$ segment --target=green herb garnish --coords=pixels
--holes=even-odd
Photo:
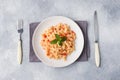
[[[62,46],[62,43],[67,39],[64,35],[64,37],[61,37],[57,34],[55,34],[56,39],[53,40],[49,43],[53,44],[57,44],[61,46]]]
[[[50,42],[52,44],[56,44],[58,40],[56,39]]]

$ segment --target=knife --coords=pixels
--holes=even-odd
[[[97,11],[95,11],[94,14],[94,30],[95,42],[94,41],[95,49],[95,62],[97,67],[100,67],[100,56],[99,43],[99,37],[98,26],[99,28],[98,24]]]

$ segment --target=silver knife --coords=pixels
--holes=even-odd
[[[95,40],[94,44],[95,42],[94,46],[95,44],[95,62],[97,67],[100,67],[100,56],[99,43],[99,37],[98,26],[99,28],[98,24],[97,11],[95,11],[94,14],[94,30]]]

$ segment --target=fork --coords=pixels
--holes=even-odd
[[[18,49],[18,53],[17,55],[18,63],[21,64],[22,64],[23,53],[22,48],[22,40],[21,36],[23,32],[23,20],[21,19],[19,20],[18,21],[17,26],[17,30],[19,34]]]

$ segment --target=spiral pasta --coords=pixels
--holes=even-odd
[[[75,42],[76,36],[75,32],[71,30],[69,26],[66,24],[60,23],[54,26],[51,26],[49,29],[45,30],[46,31],[42,34],[42,38],[40,42],[41,45],[46,52],[46,56],[51,59],[57,59],[55,60],[62,59],[66,60],[68,55],[70,55],[75,49]],[[55,39],[55,34],[57,34],[61,36],[62,38],[62,36],[66,36],[67,40],[65,41],[64,41],[62,46],[60,46],[57,44],[50,44],[50,40],[51,41]]]

